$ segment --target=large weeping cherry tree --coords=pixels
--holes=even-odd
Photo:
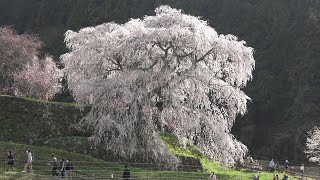
[[[252,77],[254,66],[253,49],[233,35],[220,35],[204,21],[197,17],[184,14],[181,10],[174,9],[167,6],[161,6],[155,10],[155,16],[146,16],[142,19],[132,19],[125,24],[107,23],[93,27],[83,28],[79,32],[67,31],[65,41],[70,52],[60,56],[65,66],[65,72],[68,82],[68,86],[72,90],[75,100],[81,105],[91,104],[92,108],[90,113],[83,119],[82,124],[88,125],[93,128],[92,141],[118,156],[126,158],[140,157],[144,160],[162,162],[177,162],[159,137],[159,131],[169,131],[180,138],[187,138],[197,146],[204,154],[213,159],[224,163],[231,164],[243,159],[247,152],[247,147],[237,140],[230,133],[237,115],[243,115],[246,111],[246,104],[249,99],[241,90]]]
[[[316,162],[320,163],[320,127],[316,127],[311,131],[309,132],[309,136],[310,135],[307,140],[306,146],[306,150],[305,153],[306,153],[308,157],[311,162]]]

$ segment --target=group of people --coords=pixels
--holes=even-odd
[[[59,163],[58,161],[54,154],[52,152],[52,159],[51,164],[50,162],[51,168],[52,176],[59,176],[62,178],[66,177],[70,177],[74,176],[72,174],[74,169],[74,165],[71,163],[70,159],[66,159],[66,162],[62,157]],[[24,171],[21,172],[32,172],[32,167],[33,157],[30,149],[29,148],[26,152],[27,158],[27,162],[24,167]],[[13,171],[14,165],[14,157],[13,153],[10,149],[7,154],[8,159],[7,164],[9,168],[10,166]],[[277,169],[279,169],[279,163],[277,160],[276,164],[273,159],[269,162],[269,172],[273,172]],[[130,179],[130,171],[127,165],[125,165],[125,169],[123,174],[123,178],[126,180],[126,179]],[[289,168],[290,163],[287,159],[284,163],[284,168],[286,172]],[[209,177],[209,180],[217,180],[216,176],[214,172],[212,172]],[[304,175],[304,165],[303,163],[300,167],[300,173],[303,178]],[[279,175],[274,175],[274,176],[273,180],[280,180],[278,176]],[[285,176],[281,179],[284,180],[289,180],[288,176],[284,175]],[[254,180],[258,180],[260,179],[258,175],[254,177]]]
[[[68,177],[72,177],[72,173],[74,169],[74,165],[71,163],[70,159],[68,159],[65,161],[62,157],[59,163],[58,161],[54,154],[52,152],[52,160],[50,163],[51,168],[52,176],[60,176],[61,178]],[[27,161],[25,165],[24,166],[24,170],[21,172],[30,172],[34,171],[32,169],[33,158],[34,160],[32,153],[30,149],[29,148],[26,152],[27,157]],[[15,163],[14,156],[13,152],[10,149],[7,154],[8,159],[7,164],[7,172],[11,167],[11,170],[14,170]]]
[[[282,180],[289,180],[289,177],[287,175],[283,175],[283,176]],[[280,180],[278,175],[274,175],[273,180]]]
[[[66,159],[66,161],[63,157],[59,162],[54,154],[55,153],[51,153],[52,159],[50,163],[52,176],[57,177],[65,178],[69,178],[73,176],[74,166],[70,160],[71,159]],[[33,156],[30,149],[29,148],[26,152],[27,157],[27,161],[22,172],[32,172],[32,168]],[[7,163],[7,167],[11,168],[11,170],[14,170],[15,161],[13,152],[10,149],[7,154],[7,159],[8,157]],[[126,163],[125,168],[123,174],[123,179],[125,180],[129,180],[130,178],[130,171],[127,164]],[[214,180],[216,179],[211,179]]]
[[[268,168],[270,172],[274,172],[276,168],[277,170],[279,167],[279,161],[276,162],[276,164],[272,158],[271,161],[270,160]]]
[[[254,180],[260,180],[260,176],[259,175],[255,175],[253,179]],[[273,178],[273,180],[280,180],[278,175],[274,175]],[[282,179],[283,180],[289,180],[289,177],[286,175],[284,175]]]
[[[274,172],[275,169],[279,169],[279,168],[278,164],[279,166],[278,160],[276,164],[273,159],[269,162],[269,170],[272,172]],[[283,165],[285,171],[288,171],[290,164],[288,160],[285,160],[284,165],[284,167]],[[303,175],[304,175],[304,171],[305,167],[304,169],[304,164],[302,164],[299,169],[300,170],[300,174]]]
[[[33,157],[30,149],[29,148],[26,152],[27,156],[27,161],[25,165],[24,166],[24,170],[21,172],[32,172],[32,167]],[[10,149],[7,154],[8,161],[7,162],[7,167],[10,167],[6,169],[8,172],[8,169],[14,170],[15,163],[14,156],[13,152]]]
[[[276,163],[275,163],[273,159],[269,162],[269,171],[273,172],[277,169],[280,169],[278,160]],[[285,160],[283,167],[286,173],[288,171],[290,164],[288,160]],[[302,164],[299,169],[299,172],[302,178],[303,178],[305,170],[304,165],[305,164]],[[275,175],[273,180],[279,180],[279,179],[278,175]],[[288,176],[284,175],[283,180],[288,180]]]
[[[52,175],[53,176],[60,176],[62,178],[67,177],[65,178],[71,177],[73,176],[74,166],[69,159],[64,160],[62,157],[59,163],[58,161],[54,154],[52,153],[51,169]]]

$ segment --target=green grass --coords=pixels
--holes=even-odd
[[[86,135],[76,130],[73,125],[77,124],[80,120],[89,110],[89,108],[82,112],[74,106],[62,103],[54,102],[56,103],[39,103],[41,100],[26,98],[20,98],[2,95],[0,98],[0,137],[5,141],[9,141],[25,143],[29,143],[31,144],[38,139],[44,139],[48,140],[55,138],[70,136],[86,136]]]
[[[46,178],[50,178],[51,173],[49,163],[51,159],[51,153],[55,153],[58,159],[63,158],[67,159],[71,159],[75,167],[76,173],[80,176],[84,178],[93,177],[93,174],[96,178],[101,177],[109,177],[113,174],[115,178],[122,176],[123,168],[124,167],[123,163],[108,162],[85,155],[70,152],[62,150],[54,149],[46,147],[41,147],[29,145],[19,144],[7,142],[0,142],[0,151],[4,153],[0,153],[1,164],[4,164],[4,161],[6,158],[5,154],[9,149],[13,151],[15,156],[15,164],[17,167],[12,171],[5,171],[4,166],[0,167],[0,180],[15,179],[35,179],[38,177]],[[169,171],[152,170],[151,166],[147,169],[137,168],[130,164],[130,169],[132,176],[136,179],[169,179],[173,177],[176,179],[192,179],[190,178],[199,179],[206,179],[209,173],[193,172]],[[33,163],[33,173],[22,173],[23,168],[26,158],[25,151],[30,148],[35,159]]]
[[[15,179],[25,179],[50,178],[50,167],[48,163],[51,159],[51,153],[55,153],[59,160],[61,157],[71,159],[73,162],[77,171],[78,175],[84,178],[95,176],[96,177],[110,177],[112,173],[114,177],[121,177],[123,170],[123,164],[118,163],[108,162],[88,156],[61,150],[54,149],[46,147],[41,147],[12,143],[0,142],[0,151],[5,152],[10,149],[14,152],[17,166],[14,171],[7,171],[3,168],[0,168],[0,180]],[[207,179],[210,171],[215,171],[219,179],[231,180],[242,179],[251,179],[256,173],[241,171],[237,171],[231,168],[226,167],[218,163],[210,161],[204,157],[202,157],[201,162],[207,172],[192,172],[170,171],[164,171],[145,169],[130,167],[132,176],[138,179],[170,179],[174,177],[176,179]],[[25,164],[25,150],[30,148],[35,158],[33,165],[34,170],[32,174],[26,173],[22,173],[24,162]],[[272,179],[272,173],[260,173],[261,179]],[[186,155],[192,157],[192,150],[186,151]],[[6,158],[4,152],[0,156],[2,160]],[[180,155],[184,154],[182,149],[179,150]]]
[[[186,148],[182,149],[178,139],[177,137],[171,134],[167,133],[164,133],[160,135],[162,140],[166,143],[170,150],[172,152],[177,155],[181,156],[185,156],[197,158],[199,159],[206,173],[212,172],[212,171],[216,173],[219,180],[220,179],[231,179],[229,180],[238,179],[254,179],[252,178],[256,175],[260,175],[260,179],[264,179],[269,180],[273,179],[273,173],[265,172],[253,172],[247,171],[244,169],[240,170],[236,170],[232,168],[210,160],[203,155],[198,148],[193,145],[189,143],[186,144]],[[283,177],[283,173],[276,173],[280,176],[278,177]],[[293,179],[293,176],[289,178]]]
[[[120,176],[123,170],[123,165],[105,161],[93,158],[89,156],[83,155],[62,150],[55,149],[46,147],[41,147],[29,145],[19,144],[14,143],[0,142],[0,152],[7,152],[9,149],[13,151],[15,156],[15,163],[17,167],[15,171],[20,173],[23,169],[24,164],[26,160],[26,155],[25,151],[30,148],[34,157],[34,161],[33,166],[34,174],[46,175],[51,174],[50,167],[49,163],[51,159],[51,153],[54,153],[59,160],[62,158],[72,160],[72,161],[76,168],[78,173],[82,176],[86,177],[87,176],[91,176],[95,173],[95,176],[110,176],[112,173],[116,176]],[[0,157],[2,160],[6,158],[2,153]],[[1,168],[0,173],[5,171]]]

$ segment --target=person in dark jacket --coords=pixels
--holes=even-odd
[[[66,162],[66,169],[65,167],[66,173],[66,177],[70,178],[71,180],[72,178],[72,174],[73,176],[72,172],[74,168],[73,164],[71,163],[70,159],[67,159]]]
[[[123,179],[126,180],[130,180],[130,171],[127,164],[126,163],[125,168],[123,174]]]
[[[11,150],[9,150],[7,155],[8,159],[8,166],[11,167],[12,171],[13,170],[14,164],[14,158],[13,154]]]
[[[289,161],[287,159],[284,164],[285,171],[288,171],[289,167]]]
[[[288,180],[288,176],[284,175],[283,179],[281,180]]]
[[[60,162],[60,166],[61,178],[64,178],[66,176],[65,165],[64,159],[62,158]]]

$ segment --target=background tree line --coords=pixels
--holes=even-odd
[[[233,132],[239,140],[246,144],[255,156],[289,159],[299,162],[305,159],[303,151],[306,139],[306,132],[316,125],[320,125],[320,70],[319,52],[320,32],[320,3],[315,0],[199,0],[69,0],[1,0],[0,5],[0,25],[11,25],[20,33],[37,33],[45,45],[42,50],[54,56],[57,63],[59,61],[59,56],[67,51],[63,41],[66,30],[78,30],[82,27],[91,26],[112,21],[122,23],[131,18],[136,18],[151,15],[156,7],[161,4],[167,4],[175,8],[183,9],[186,13],[202,17],[209,20],[209,24],[216,28],[218,32],[234,34],[247,41],[248,45],[255,48],[256,68],[253,81],[249,83],[245,90],[246,94],[252,98],[247,115],[240,119],[233,128]],[[58,96],[55,100],[72,101],[66,90]]]

